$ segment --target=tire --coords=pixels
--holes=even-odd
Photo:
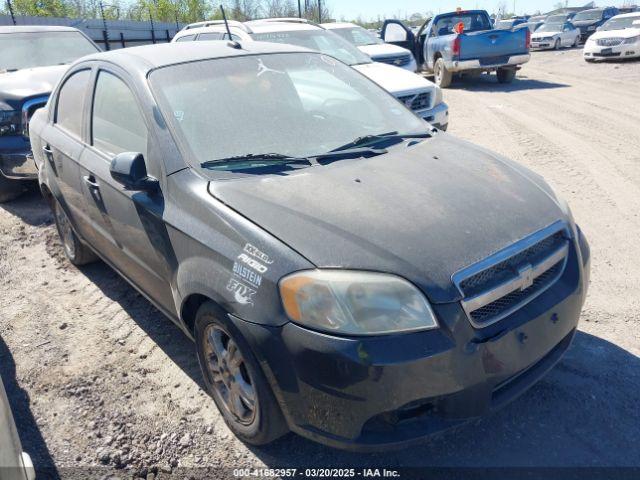
[[[247,342],[222,311],[212,302],[205,302],[197,311],[195,323],[195,334],[197,355],[207,390],[218,408],[226,424],[239,439],[251,445],[264,445],[272,442],[289,431],[279,406],[272,391]]]
[[[434,68],[434,76],[435,82],[438,86],[442,88],[446,88],[450,86],[453,77],[452,72],[448,71],[445,64],[444,59],[438,58],[435,63]]]
[[[554,45],[553,49],[555,50],[559,50],[561,46],[561,42],[560,39],[556,39]]]
[[[576,48],[579,46],[580,38],[580,36],[577,36],[575,39],[574,44],[573,42],[573,47]]]
[[[516,75],[516,69],[509,69],[501,68],[496,71],[497,78],[499,83],[504,84],[508,84],[512,83]]]
[[[591,63],[595,63],[595,60],[593,59],[587,58],[583,59],[586,61],[584,62]]]
[[[62,246],[66,257],[74,266],[80,266],[95,262],[98,258],[92,250],[80,240],[74,231],[65,211],[57,200],[53,200],[53,208],[54,218]]]
[[[18,180],[11,179],[7,178],[0,172],[0,203],[4,203],[12,200],[20,196],[25,190],[25,182]]]

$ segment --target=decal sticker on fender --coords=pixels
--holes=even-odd
[[[246,243],[242,251],[237,257],[233,264],[232,275],[227,285],[226,289],[234,294],[235,301],[243,305],[254,305],[253,298],[262,284],[263,275],[268,271],[269,266],[275,262],[266,254],[250,243]]]
[[[233,278],[231,278],[228,283],[226,289],[229,291],[234,293],[234,299],[239,303],[245,305],[253,305],[253,297],[256,292],[257,291],[253,289]]]

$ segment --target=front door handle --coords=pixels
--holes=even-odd
[[[88,186],[89,188],[98,189],[99,185],[94,176],[94,175],[83,176],[84,181]]]

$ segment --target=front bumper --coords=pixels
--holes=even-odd
[[[22,136],[0,137],[0,174],[8,178],[20,180],[35,180],[38,176],[38,171],[35,164],[31,150],[29,141]]]
[[[458,60],[447,62],[446,66],[449,71],[455,72],[459,72],[471,70],[484,71],[488,71],[506,67],[515,67],[530,61],[530,54],[525,54],[509,56],[507,60],[496,63],[482,63],[480,59],[458,61]]]
[[[585,238],[578,234],[580,241],[573,243],[565,272],[554,285],[534,300],[502,321],[482,329],[473,329],[459,303],[432,305],[440,322],[440,329],[415,333],[373,337],[338,337],[309,330],[291,323],[278,328],[251,324],[236,318],[231,318],[248,341],[259,360],[279,402],[291,430],[310,439],[339,448],[363,451],[413,443],[429,435],[472,420],[500,407],[519,396],[543,376],[562,356],[571,344],[587,289],[589,265],[589,250]]]
[[[555,40],[548,40],[534,41],[532,38],[531,43],[531,49],[541,50],[542,49],[549,49],[554,48],[555,44]]]
[[[435,127],[441,130],[446,130],[448,126],[449,117],[449,113],[448,106],[445,102],[441,102],[441,103],[430,109],[417,111],[415,113],[422,118]]]
[[[640,45],[639,41],[634,44],[624,44],[610,47],[604,46],[599,46],[594,42],[586,42],[583,52],[583,58],[590,60],[596,60],[612,58],[612,59],[619,58],[631,58],[640,57]]]

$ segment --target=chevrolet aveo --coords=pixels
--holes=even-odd
[[[193,42],[125,49],[86,57],[73,64],[52,95],[47,107],[34,115],[30,127],[42,191],[51,204],[66,256],[77,266],[101,257],[193,338],[207,388],[232,431],[245,442],[263,445],[290,431],[332,446],[361,450],[406,443],[485,414],[523,393],[560,359],[574,336],[588,281],[589,248],[568,207],[541,178],[514,162],[435,130],[374,83],[334,58],[291,46],[260,43]]]

